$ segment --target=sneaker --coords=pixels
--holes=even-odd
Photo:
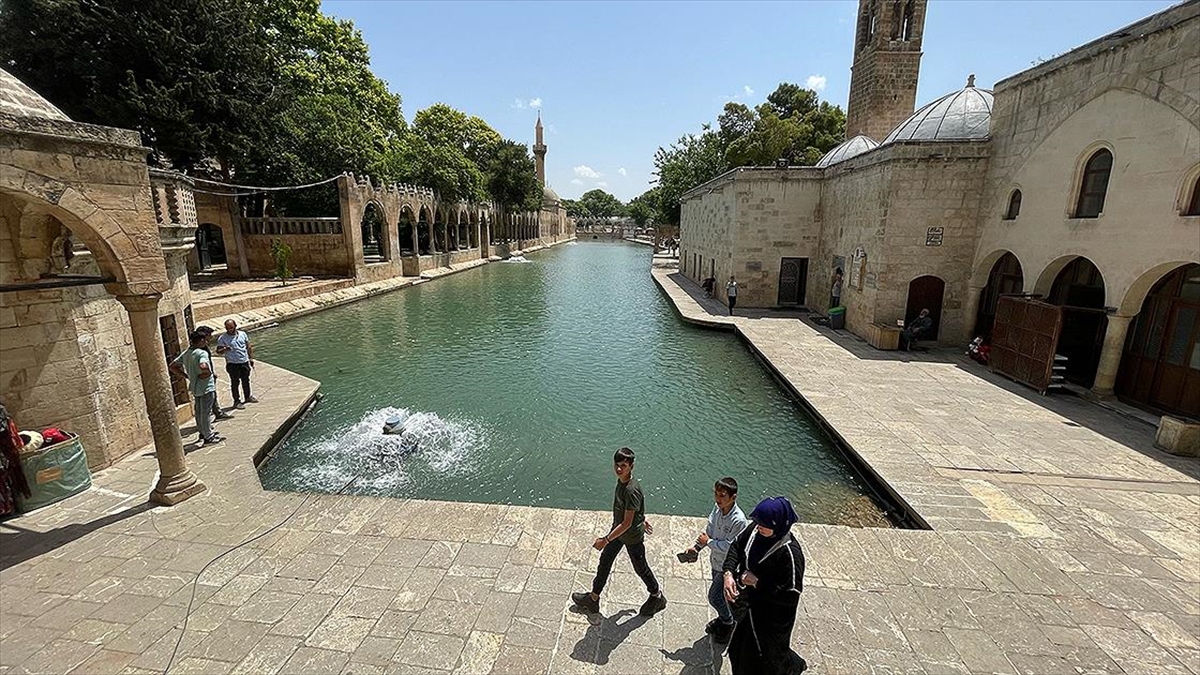
[[[247,402],[250,403],[258,403],[259,401],[256,397],[252,396],[248,396],[247,398]]]
[[[241,402],[236,402],[233,407],[238,410],[244,410],[245,408],[245,404]]]
[[[226,439],[215,432],[212,436],[207,439],[204,439],[203,444],[206,445],[213,445],[221,443],[225,441]]]
[[[599,603],[598,599],[593,599],[589,592],[575,592],[571,594],[572,602],[577,606],[591,613],[599,613]]]
[[[234,416],[225,412],[223,412],[215,416],[215,420],[219,421],[224,420],[234,419]]]
[[[640,615],[647,617],[651,617],[664,609],[667,605],[667,600],[664,593],[661,592],[657,595],[648,597],[639,610]]]

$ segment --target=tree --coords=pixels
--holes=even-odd
[[[660,188],[655,187],[632,199],[627,206],[627,212],[637,225],[643,227],[653,222],[658,212]]]
[[[582,194],[579,202],[590,216],[602,218],[625,215],[625,205],[614,196],[601,189],[594,189]]]
[[[290,258],[292,254],[292,247],[277,238],[271,242],[271,254],[275,267],[276,276],[281,279],[282,285],[286,286],[287,281],[292,275],[292,271],[290,267]]]
[[[678,224],[680,216],[680,199],[683,193],[725,172],[728,168],[724,155],[724,148],[717,133],[705,124],[701,133],[683,136],[668,148],[659,148],[655,155],[655,164],[660,192],[658,210],[660,220],[665,223]]]
[[[496,148],[489,160],[486,171],[486,188],[493,201],[507,211],[534,210],[540,208],[542,197],[541,185],[537,179],[535,162],[529,153],[527,146],[513,141],[503,140]]]

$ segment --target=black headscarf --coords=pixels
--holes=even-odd
[[[775,497],[762,500],[749,515],[754,524],[772,529],[772,536],[766,537],[756,532],[747,560],[747,566],[750,571],[756,571],[758,564],[769,549],[788,536],[791,526],[798,521],[798,517],[788,499],[784,497]]]

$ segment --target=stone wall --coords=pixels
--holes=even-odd
[[[241,251],[244,246],[243,236],[238,227],[239,216],[237,203],[234,198],[202,193],[194,193],[198,223],[217,225],[221,230],[227,263],[226,277],[249,277],[250,273],[245,261],[241,256]],[[198,254],[193,250],[188,260],[189,270],[194,272],[199,270]]]
[[[1200,167],[1200,48],[1200,4],[1188,2],[996,84],[992,126],[992,158],[981,219],[983,231],[975,254],[973,286],[981,289],[995,260],[1005,251],[1013,251],[1023,267],[1025,291],[1046,293],[1058,271],[1075,256],[1088,257],[1105,277],[1106,304],[1125,316],[1135,314],[1150,286],[1181,263],[1200,260],[1200,218],[1180,215]],[[1097,218],[1073,219],[1083,164],[1101,146],[1110,150],[1115,158],[1102,214]],[[1009,198],[1015,188],[1022,191],[1021,212],[1015,220],[1004,220]]]
[[[813,296],[812,308],[828,312],[829,296],[834,269],[839,260],[844,266],[842,303],[846,308],[846,323],[848,330],[864,336],[867,326],[877,320],[876,301],[884,258],[884,233],[890,195],[891,166],[873,151],[826,169],[822,189],[822,208],[823,224],[821,252],[816,262],[810,265],[810,286],[827,291]],[[856,249],[865,253],[864,263],[858,275],[852,275],[851,266]]]
[[[732,252],[736,230],[737,198],[733,178],[734,172],[730,172],[695,190],[681,202],[680,244],[679,263],[681,272],[694,281],[698,283],[711,274],[720,282],[726,281],[730,275],[738,272],[732,265]],[[723,292],[715,294],[723,298]]]
[[[271,254],[272,241],[278,239],[292,248],[290,266],[294,275],[331,276],[347,276],[353,273],[353,265],[348,258],[348,251],[342,234],[297,234],[275,235],[243,234],[243,238],[246,261],[251,277],[270,278],[275,277],[275,264]]]
[[[755,307],[773,307],[778,305],[779,282],[781,259],[787,257],[808,259],[809,269],[804,306],[822,293],[810,282],[819,254],[821,223],[820,201],[821,197],[820,170],[815,169],[744,170],[738,174],[733,186],[736,194],[736,232],[733,239],[732,269],[739,282],[738,306]]]
[[[0,293],[0,397],[21,428],[39,430],[52,425],[80,435],[91,467],[102,468],[152,441],[129,325],[124,308],[100,285],[84,287]],[[0,194],[0,283],[31,281],[44,272],[64,272],[54,250],[64,229],[56,218],[23,211],[15,200]],[[76,255],[67,271],[72,274],[100,274],[91,254]]]

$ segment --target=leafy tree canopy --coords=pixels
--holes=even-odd
[[[588,216],[603,218],[626,215],[625,205],[613,195],[601,189],[597,188],[584,193],[578,201]]]
[[[536,165],[526,145],[505,139],[497,145],[486,166],[485,177],[487,191],[496,204],[509,211],[533,210],[541,207],[542,193],[541,187],[536,175]]]
[[[811,165],[844,139],[845,115],[839,106],[819,101],[817,93],[785,81],[759,106],[752,108],[740,103],[727,103],[718,118],[716,130],[706,123],[699,134],[685,135],[669,147],[660,147],[654,156],[660,189],[656,206],[657,216],[665,222],[678,224],[681,194],[735,167],[773,165],[777,159],[787,159],[790,164]]]

